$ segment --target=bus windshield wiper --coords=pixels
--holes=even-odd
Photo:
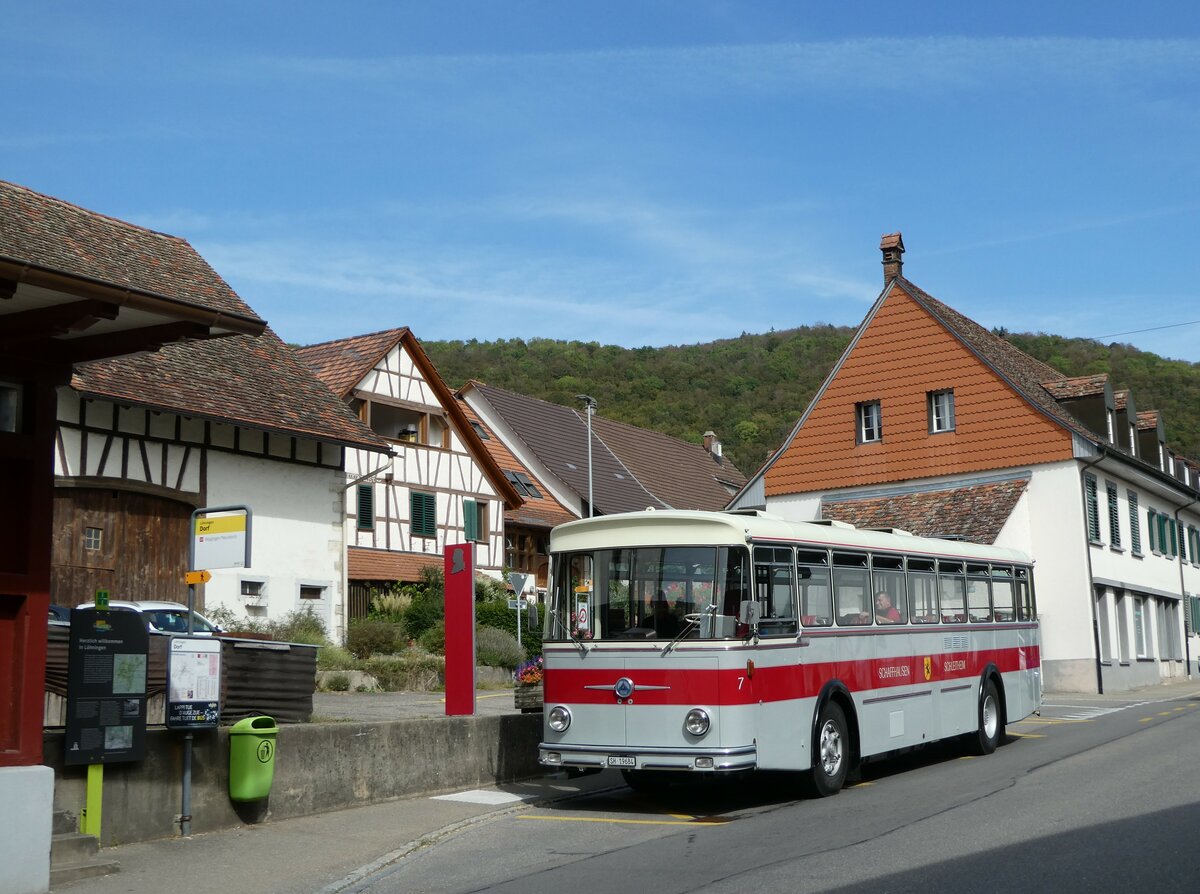
[[[573,636],[567,627],[560,621],[558,610],[555,609],[550,612],[550,616],[560,631],[565,635],[567,640],[575,645],[579,650],[581,655],[586,656],[588,651],[583,642]]]
[[[665,655],[670,651],[699,624],[705,615],[715,615],[717,608],[716,603],[711,603],[698,613],[684,615],[685,624],[677,636],[673,639],[665,646],[660,654]]]

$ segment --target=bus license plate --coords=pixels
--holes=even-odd
[[[608,765],[615,767],[629,767],[631,768],[636,766],[636,761],[633,756],[611,755],[608,758]]]

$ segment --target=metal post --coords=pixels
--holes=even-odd
[[[588,465],[588,517],[594,517],[593,479],[592,436],[592,417],[597,407],[597,402],[590,396],[581,394],[575,397],[584,402],[587,415],[587,443]]]
[[[180,827],[182,837],[190,837],[191,819],[191,784],[192,764],[193,732],[189,730],[185,733],[184,742],[182,802],[181,806]]]

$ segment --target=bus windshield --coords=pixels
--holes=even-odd
[[[733,638],[738,635],[737,616],[742,601],[750,597],[749,549],[742,547],[704,547],[640,547],[565,553],[553,556],[554,571],[545,638],[549,641],[621,639],[674,639],[682,634],[690,638]]]

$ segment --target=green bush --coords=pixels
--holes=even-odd
[[[348,674],[344,673],[335,673],[326,678],[324,686],[327,691],[340,692],[344,692],[349,691],[350,685],[350,678]]]
[[[271,622],[270,631],[275,640],[287,642],[323,646],[328,640],[328,634],[323,619],[316,614],[310,605],[303,609],[291,611],[283,619]]]
[[[508,608],[506,599],[504,603],[490,602],[476,604],[476,621],[478,625],[494,628],[507,632],[515,639],[517,634],[517,620],[518,614],[516,610]],[[522,628],[520,638],[526,657],[531,658],[542,653],[542,625],[544,606],[538,605],[538,622],[536,630],[529,630],[527,626]],[[523,623],[527,623],[527,610],[520,613]]]
[[[377,654],[389,654],[399,651],[404,645],[406,639],[402,625],[382,618],[352,619],[347,630],[346,647],[356,658],[365,659]]]
[[[243,615],[239,615],[231,608],[225,605],[214,607],[211,611],[206,609],[203,613],[210,621],[225,631],[238,633],[261,634],[269,634],[270,626],[266,620],[261,618],[253,618]]]
[[[440,656],[444,656],[446,635],[444,620],[438,620],[419,637],[419,645],[428,652]]]
[[[404,626],[409,636],[419,640],[425,632],[444,618],[444,605],[442,601],[436,601],[424,593],[413,599],[410,605],[404,614]]]
[[[317,670],[354,670],[359,669],[357,660],[348,650],[336,644],[327,643],[318,648],[317,661]]]
[[[413,595],[408,589],[400,587],[388,587],[381,591],[371,590],[370,610],[369,617],[395,622],[402,623],[406,612],[413,601]]]
[[[474,595],[477,603],[486,603],[499,601],[503,606],[507,601],[512,592],[505,583],[495,578],[480,574],[475,576],[474,589]]]
[[[513,669],[525,659],[525,651],[511,634],[493,627],[480,626],[476,633],[476,660],[478,664],[490,667]]]
[[[439,688],[444,674],[444,658],[416,650],[407,650],[397,655],[387,656],[377,656],[362,663],[362,669],[373,676],[384,691],[425,691]]]

